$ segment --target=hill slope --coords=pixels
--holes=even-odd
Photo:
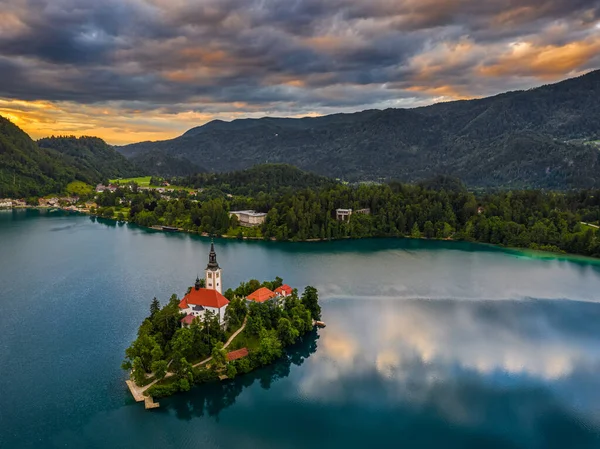
[[[112,148],[99,139],[91,138],[54,138],[42,140],[42,147],[32,140],[25,132],[8,120],[0,116],[0,197],[23,197],[62,192],[67,184],[75,180],[83,181],[92,184],[102,181],[113,173],[121,173],[125,176],[138,173],[130,162]]]
[[[291,192],[306,188],[318,188],[338,184],[333,179],[306,172],[286,164],[261,164],[245,170],[225,173],[200,173],[181,179],[180,183],[185,186],[196,188],[213,188],[228,194],[254,196],[261,192],[269,194]]]
[[[140,176],[144,174],[130,161],[101,139],[96,137],[59,136],[40,139],[37,143],[43,149],[51,149],[61,154],[64,162],[76,168],[79,178],[91,183],[114,178]]]
[[[408,110],[404,109],[370,110],[352,114],[337,114],[323,117],[295,119],[282,118],[244,119],[231,122],[216,121],[191,129],[180,137],[168,141],[138,143],[118,148],[125,156],[138,158],[149,152],[185,158],[215,172],[244,169],[258,163],[288,163],[319,174],[347,179],[393,178],[408,181],[426,179],[438,175],[458,176],[471,186],[543,187],[554,188],[600,186],[599,154],[595,146],[571,142],[575,139],[600,139],[600,70],[581,77],[527,91],[512,92],[478,100],[450,102]]]

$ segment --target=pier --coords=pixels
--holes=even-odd
[[[159,408],[160,404],[158,402],[154,402],[153,398],[150,396],[147,397],[146,396],[144,400],[145,404],[145,408],[146,410],[150,409]]]

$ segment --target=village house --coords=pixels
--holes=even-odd
[[[98,193],[101,193],[107,190],[111,192],[115,192],[118,188],[120,186],[111,184],[107,186],[106,186],[102,184],[98,184],[96,187],[95,191]]]
[[[5,208],[12,208],[13,204],[12,200],[8,199],[0,199],[0,209]]]
[[[252,227],[261,225],[265,221],[267,214],[254,211],[255,210],[245,210],[241,211],[231,211],[229,216],[235,215],[238,219],[241,226]]]
[[[214,243],[211,243],[211,249],[209,255],[209,261],[205,271],[205,288],[200,287],[200,280],[198,277],[195,284],[179,303],[179,307],[182,313],[187,314],[181,321],[181,327],[189,327],[195,318],[202,318],[207,310],[213,313],[218,317],[220,323],[224,325],[225,319],[225,312],[229,302],[222,294],[222,270],[218,265],[214,248]]]

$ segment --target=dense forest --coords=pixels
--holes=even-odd
[[[55,150],[63,156],[63,160],[76,169],[79,180],[92,184],[107,179],[145,175],[142,171],[101,139],[96,137],[53,136],[37,140],[38,145],[42,148]]]
[[[105,192],[97,197],[97,215],[131,221],[144,226],[163,225],[176,226],[189,231],[242,238],[247,237],[295,241],[299,240],[380,237],[402,237],[452,239],[489,243],[506,246],[561,251],[600,257],[600,241],[595,227],[600,219],[600,190],[585,190],[569,192],[515,191],[477,193],[469,192],[459,180],[445,177],[438,178],[415,185],[398,183],[345,185],[338,183],[289,191],[272,186],[271,191],[245,196],[235,196],[217,189],[207,189],[191,196],[184,192],[173,198],[165,198],[156,192],[120,189],[113,193]],[[236,217],[230,217],[228,211],[238,209],[252,209],[268,213],[264,225],[254,228],[239,227]],[[348,221],[337,221],[335,213],[336,208],[369,209],[371,213],[354,213]]]
[[[190,389],[191,385],[217,379],[219,375],[224,374],[231,378],[269,364],[283,355],[284,348],[295,343],[313,329],[313,320],[320,319],[321,310],[318,301],[318,291],[309,285],[300,296],[296,290],[286,298],[259,303],[245,301],[246,296],[260,287],[274,289],[282,285],[283,279],[278,278],[261,283],[257,280],[251,280],[235,289],[230,289],[224,294],[230,301],[225,313],[225,326],[220,325],[218,317],[210,311],[196,318],[189,327],[181,327],[180,320],[183,316],[179,308],[179,299],[174,294],[163,308],[155,297],[150,304],[150,313],[140,326],[136,339],[125,352],[126,357],[121,367],[131,373],[131,377],[139,386],[146,385],[155,380],[161,381],[149,388],[149,394],[157,398]],[[231,343],[227,351],[243,348],[249,349],[249,356],[227,363],[224,343],[245,323],[245,328]],[[208,364],[198,363],[209,356],[213,357]]]
[[[221,172],[248,168],[259,162],[287,163],[318,174],[350,181],[363,180],[400,180],[404,182],[414,182],[440,175],[448,175],[460,178],[471,188],[499,187],[512,189],[535,188],[559,189],[600,187],[600,91],[600,70],[581,77],[527,91],[512,92],[488,98],[444,103],[413,109],[370,110],[356,113],[297,119],[283,118],[242,119],[230,122],[214,121],[190,130],[176,139],[156,142],[146,142],[120,147],[119,151],[135,160],[149,153],[188,159],[211,172]]]
[[[54,191],[62,191],[67,184],[76,178],[76,168],[64,162],[59,154],[53,151],[40,148],[26,133],[6,119],[0,116],[0,197],[23,197],[44,194]]]
[[[100,139],[91,137],[62,137],[42,139],[37,143],[18,127],[8,120],[0,116],[0,197],[22,198],[64,192],[69,182],[80,181],[92,185],[110,177],[123,176],[134,176],[140,173],[130,162]]]
[[[337,184],[333,179],[307,172],[287,164],[261,164],[248,169],[227,173],[198,173],[188,177],[177,179],[176,184],[197,189],[212,190],[238,196],[250,196],[262,193],[272,194],[276,193],[280,194],[292,192],[302,188],[318,188]]]

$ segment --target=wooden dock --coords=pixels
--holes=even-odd
[[[136,402],[140,402],[145,401],[146,397],[139,390],[132,380],[126,380],[126,383],[133,397]]]
[[[147,397],[146,396],[144,400],[145,404],[145,409],[150,409],[159,408],[160,404],[156,402],[154,402],[153,398],[150,396]]]

